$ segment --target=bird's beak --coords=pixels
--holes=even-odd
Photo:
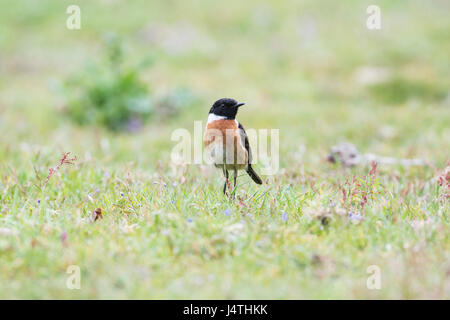
[[[246,104],[244,103],[239,103],[235,106],[238,107],[240,107]]]

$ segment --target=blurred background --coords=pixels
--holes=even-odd
[[[184,127],[192,131],[192,120],[205,120],[210,106],[217,98],[230,97],[248,103],[240,115],[242,122],[253,128],[282,128],[280,135],[282,154],[302,144],[308,148],[307,159],[318,160],[323,158],[331,145],[344,140],[352,142],[362,151],[397,157],[419,157],[442,164],[447,160],[449,147],[449,62],[449,5],[447,1],[376,1],[381,9],[381,30],[368,30],[366,26],[368,1],[220,1],[136,1],[132,3],[116,0],[76,1],[81,10],[81,30],[68,30],[66,8],[74,1],[3,1],[0,13],[0,127],[2,162],[23,157],[23,148],[46,150],[63,149],[82,155],[86,153],[104,162],[133,161],[145,167],[152,167],[156,160],[167,156],[174,144],[167,142],[173,128]]]
[[[9,298],[273,298],[449,298],[448,175],[450,140],[450,2],[445,0],[248,1],[108,0],[2,0],[0,11],[0,262],[0,297]],[[185,128],[192,132],[195,119],[205,122],[212,102],[226,96],[247,103],[238,116],[247,129],[280,129],[280,172],[261,186],[250,184],[247,175],[239,179],[239,201],[232,202],[221,194],[223,181],[218,170],[208,174],[201,166],[172,166],[169,155],[176,142],[169,140],[174,129]],[[346,169],[326,161],[330,148],[346,140],[361,153],[400,159],[420,158],[421,166],[380,165],[380,180],[364,166]],[[375,263],[383,270],[383,290],[368,290],[366,268]],[[68,290],[66,268],[74,264],[82,266],[83,290]],[[374,4],[381,8],[381,30],[368,30],[366,7]],[[56,167],[63,151],[77,157],[74,166],[65,165],[42,187],[50,168]],[[68,6],[76,4],[81,9],[81,30],[67,29]],[[354,175],[366,201],[345,197]],[[94,209],[103,208],[104,220],[91,222]]]

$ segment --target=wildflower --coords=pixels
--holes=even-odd
[[[358,221],[362,220],[362,216],[359,214],[355,214],[351,212],[349,212],[349,217],[351,220]]]
[[[190,223],[194,220],[192,218],[188,218],[187,221],[189,223]]]
[[[231,209],[226,209],[224,212],[224,213],[226,216],[230,216],[231,212]]]
[[[283,212],[282,216],[282,220],[285,221],[289,220],[288,219],[287,213],[285,212]]]
[[[173,200],[170,201],[171,204],[175,204],[175,201]]]
[[[172,185],[174,187],[178,186],[177,185],[177,182],[173,182]]]
[[[72,158],[70,158],[68,157],[70,153],[71,152],[65,152],[59,162],[57,166],[49,169],[49,173],[43,185],[43,188],[45,188],[48,183],[50,179],[60,168],[62,166],[65,164],[68,165],[73,165],[75,160],[77,160],[76,157]]]
[[[139,131],[142,127],[142,122],[139,118],[133,117],[127,123],[127,130],[130,132],[135,132]]]
[[[61,240],[63,244],[65,244],[67,239],[67,232],[65,231],[63,231],[61,235]]]
[[[124,194],[122,191],[120,194],[123,198]]]
[[[38,198],[37,203],[40,204],[41,200],[39,199]]]

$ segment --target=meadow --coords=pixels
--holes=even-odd
[[[449,199],[450,195],[450,39],[450,7],[447,1],[376,1],[381,9],[381,30],[368,30],[366,8],[374,1],[132,1],[76,1],[81,9],[81,30],[68,30],[66,8],[75,1],[3,0],[0,12],[0,299],[450,299]],[[194,121],[205,121],[213,101],[228,96],[247,103],[237,115],[246,128],[279,129],[280,170],[274,175],[264,177],[265,183],[257,187],[244,172],[239,176],[235,200],[222,194],[223,179],[220,170],[203,165],[171,163],[172,132],[180,127],[192,131]],[[69,98],[63,83],[81,71],[86,82],[100,76],[85,67],[105,60],[105,36],[116,34],[123,42],[125,63],[138,65],[137,61],[148,61],[148,66],[136,67],[152,101],[164,101],[184,89],[174,115],[166,116],[163,105],[136,130],[112,130],[100,123],[78,124],[66,114]],[[331,147],[345,141],[354,144],[361,153],[401,159],[422,159],[422,165],[362,163],[349,168],[326,160]],[[81,269],[80,290],[67,288],[68,267],[75,265]],[[381,279],[380,289],[368,288],[369,266],[377,266]],[[57,165],[67,151],[73,163]],[[94,221],[92,211],[101,207],[103,217]]]

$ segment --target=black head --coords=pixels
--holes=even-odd
[[[213,104],[213,105],[209,113],[212,113],[219,116],[224,116],[228,118],[226,119],[235,119],[238,109],[241,106],[245,104],[243,103],[239,103],[235,100],[230,98],[223,98],[218,100]]]

